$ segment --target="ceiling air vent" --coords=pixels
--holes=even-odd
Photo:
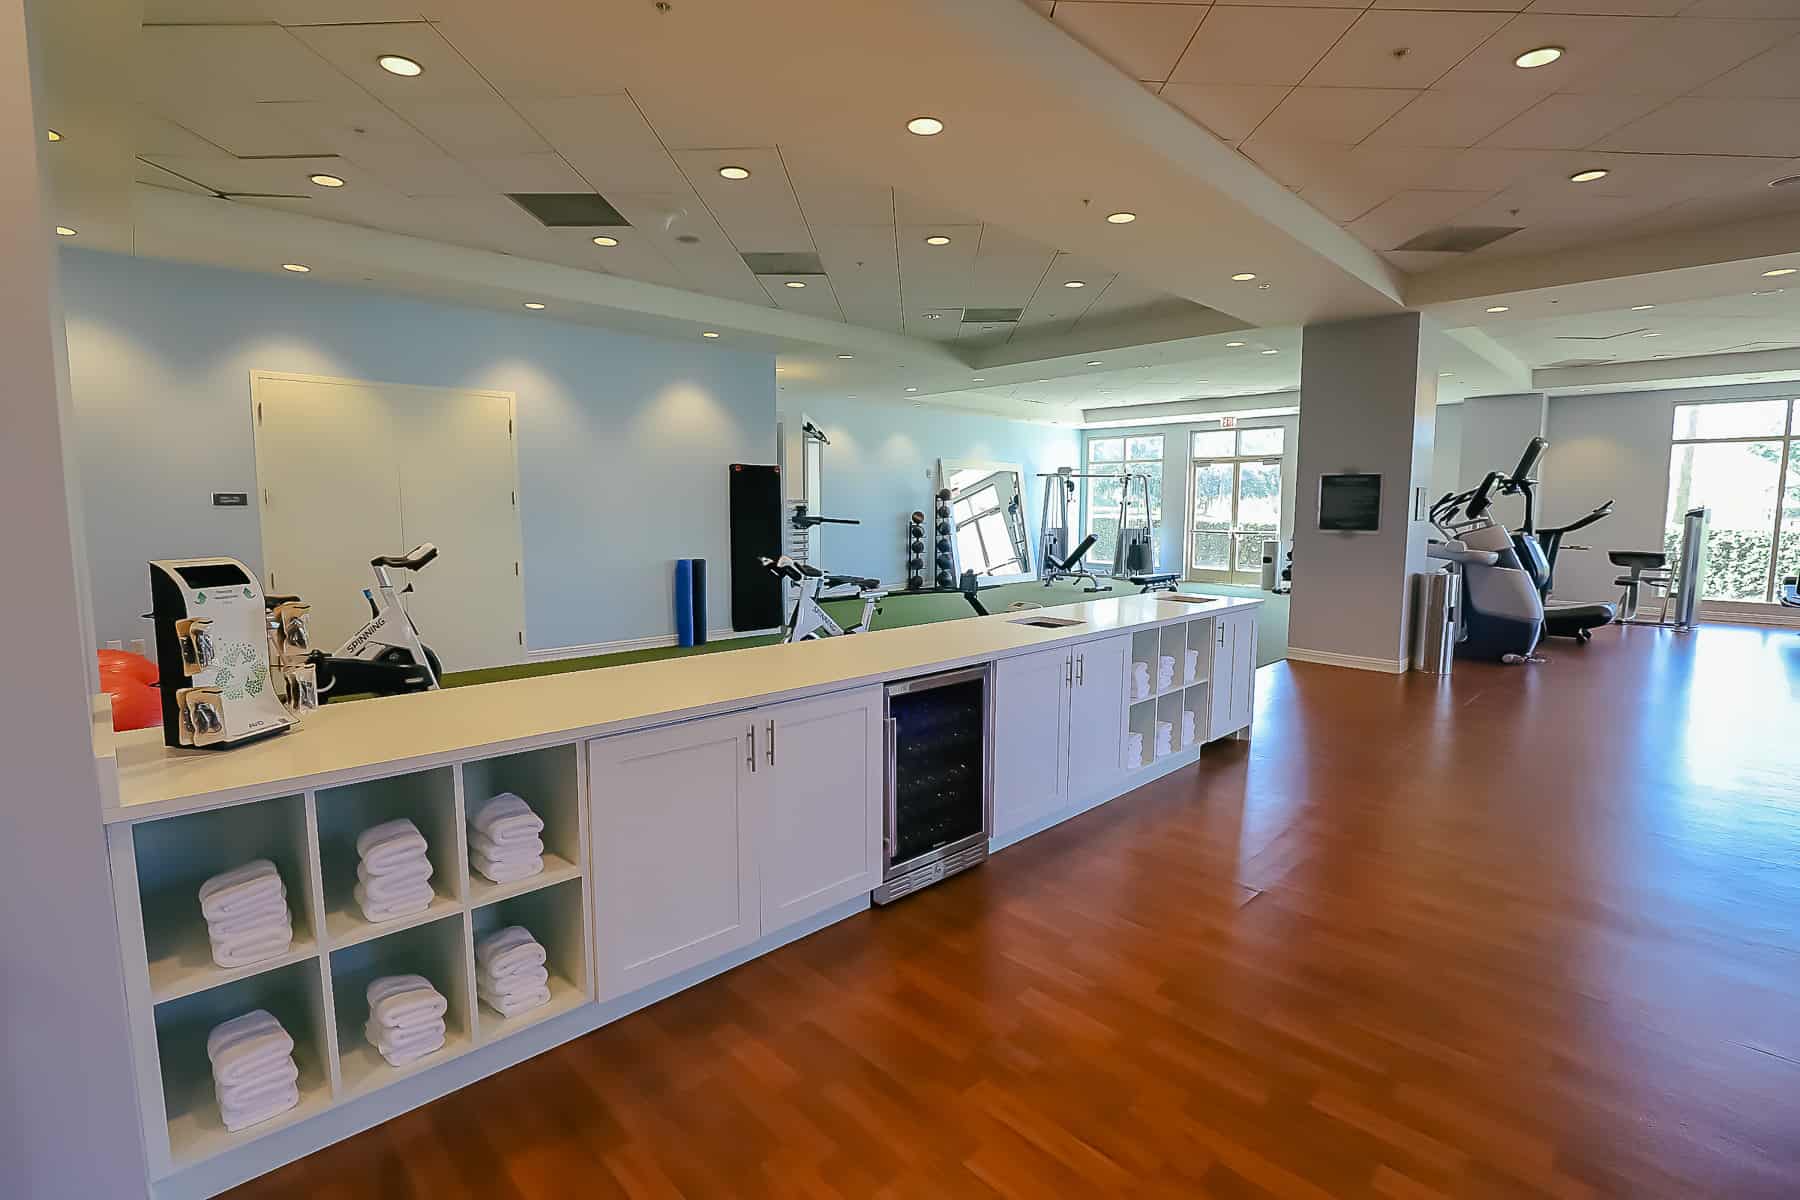
[[[507,194],[509,198],[546,227],[629,227],[630,222],[600,194],[590,193],[533,193]]]
[[[753,274],[760,276],[793,276],[825,274],[819,254],[807,252],[750,252],[742,254],[742,258]]]
[[[1022,314],[1022,308],[965,308],[962,313],[962,323],[974,325],[1003,324],[1018,323]]]
[[[1522,227],[1482,226],[1445,226],[1421,234],[1393,249],[1397,251],[1413,251],[1466,253],[1481,249],[1519,231]]]

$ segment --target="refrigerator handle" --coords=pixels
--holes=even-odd
[[[884,805],[885,813],[884,858],[890,862],[896,852],[897,832],[897,747],[898,723],[896,718],[887,717],[883,719],[884,733]]]

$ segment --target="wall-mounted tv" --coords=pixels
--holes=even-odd
[[[1377,532],[1380,527],[1381,475],[1376,473],[1334,473],[1321,476],[1319,501],[1318,528],[1323,531],[1340,532]]]

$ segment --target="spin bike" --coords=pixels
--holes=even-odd
[[[759,561],[773,574],[794,584],[797,594],[794,606],[784,625],[781,641],[789,643],[868,631],[880,600],[887,595],[877,579],[827,574],[818,568],[783,555],[778,558],[761,557]],[[820,600],[852,597],[862,599],[862,610],[859,619],[848,627],[839,624],[821,607]]]
[[[362,592],[371,609],[371,619],[332,654],[311,649],[306,660],[314,668],[320,702],[325,702],[335,695],[392,695],[439,689],[442,676],[441,663],[433,650],[424,644],[405,607],[403,596],[413,590],[411,583],[396,588],[390,570],[418,571],[438,557],[438,549],[427,541],[403,556],[379,556],[370,560],[377,586]],[[283,629],[284,638],[296,649],[305,649],[305,623],[297,620]],[[272,614],[281,605],[299,602],[299,596],[265,596],[266,605]]]

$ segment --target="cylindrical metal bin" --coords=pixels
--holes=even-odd
[[[1460,575],[1447,571],[1418,573],[1414,578],[1414,613],[1411,658],[1412,670],[1447,676],[1452,670],[1460,603]]]

